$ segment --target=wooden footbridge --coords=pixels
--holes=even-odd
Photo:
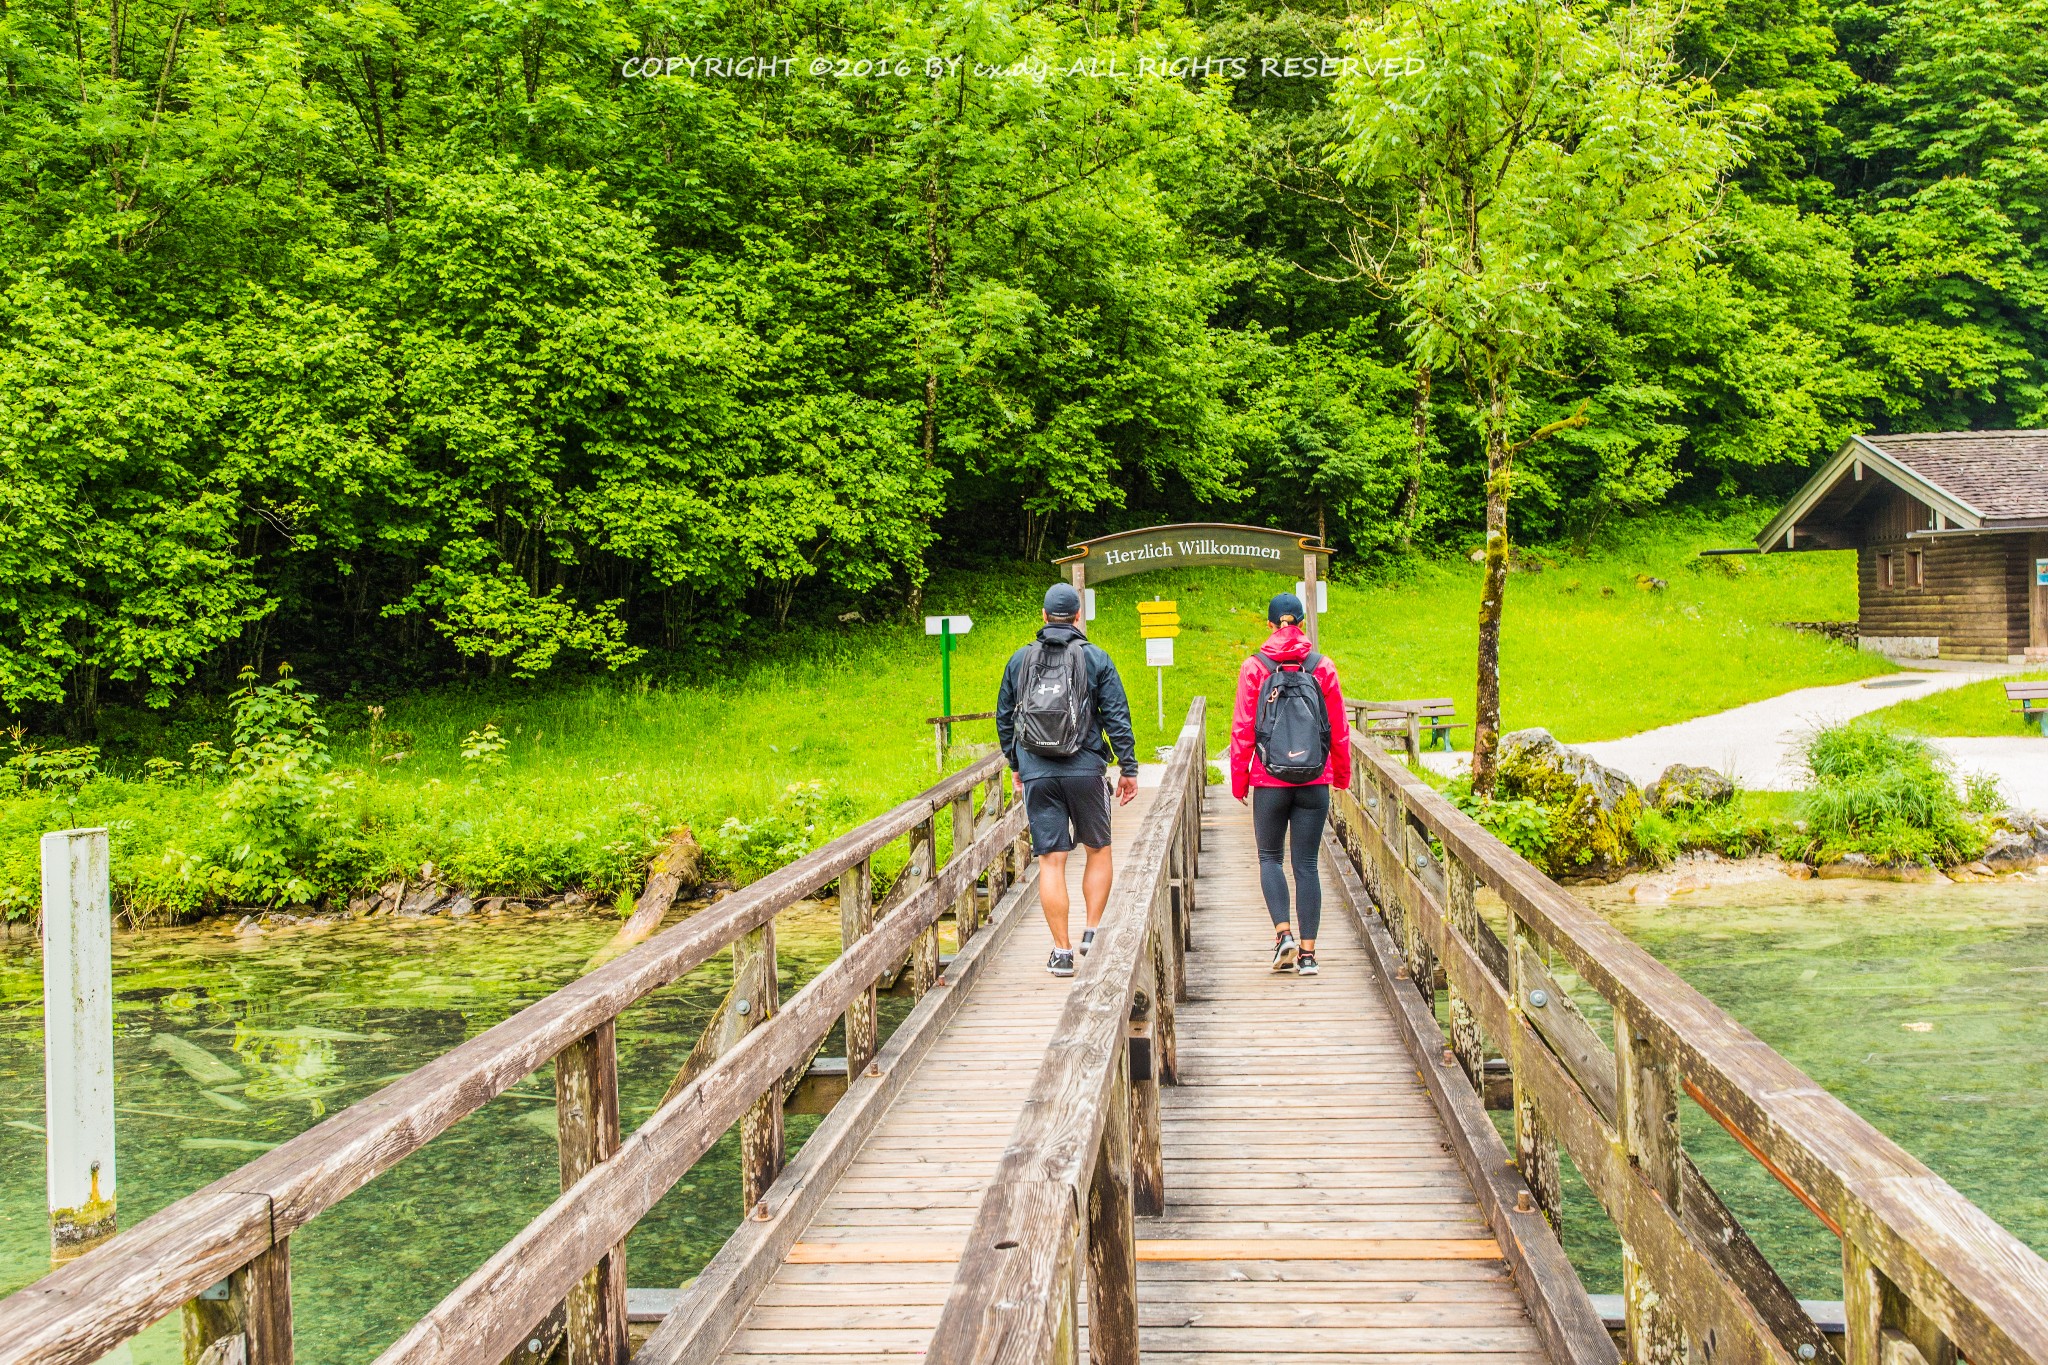
[[[1020,807],[989,759],[689,919],[0,1303],[0,1363],[85,1365],[167,1314],[183,1312],[187,1360],[215,1365],[288,1365],[293,1357],[290,1245],[295,1230],[539,1068],[554,1068],[562,1196],[378,1358],[380,1365],[607,1365],[776,1360],[874,1365],[1071,1362],[1296,1365],[1653,1365],[2009,1365],[2048,1361],[2048,1266],[1919,1163],[1384,755],[1364,746],[1329,849],[1321,977],[1274,977],[1246,814],[1206,793],[1206,713],[1198,700],[1156,785],[1119,815],[1116,881],[1100,942],[1072,981],[1050,979]],[[1843,1301],[1826,1324],[1798,1302],[1686,1154],[1679,1096],[1725,1128],[1842,1240]],[[627,1234],[721,1135],[739,1126],[747,1213],[725,1248],[681,1291],[628,1294]],[[621,1010],[728,950],[735,957],[734,989],[655,1114],[629,1136],[619,1126],[613,1024]],[[1585,1292],[1555,1239],[1562,1152],[1592,1195],[1572,1217],[1607,1217],[1625,1246],[1623,1302],[1603,1312]],[[837,885],[845,951],[789,1000],[777,1000],[774,929],[777,912]],[[877,1035],[876,984],[903,976],[919,1003],[885,1040]],[[831,1108],[794,1159],[784,1160],[786,1104]],[[1596,1028],[1563,985],[1561,969],[1605,1000],[1613,1029]],[[817,1055],[843,1018],[844,1059]],[[938,929],[949,918],[960,946],[944,958]],[[1506,1142],[1487,1107],[1513,1110]]]

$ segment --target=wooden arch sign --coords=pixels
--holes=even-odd
[[[1067,568],[1075,588],[1085,591],[1088,585],[1153,570],[1188,566],[1225,566],[1259,568],[1299,577],[1305,584],[1306,627],[1311,639],[1317,638],[1316,590],[1322,559],[1333,553],[1315,537],[1285,530],[1217,523],[1187,523],[1121,531],[1071,544],[1074,553],[1054,560]]]

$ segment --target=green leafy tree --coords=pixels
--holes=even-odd
[[[1481,598],[1473,768],[1475,793],[1491,797],[1500,722],[1499,645],[1509,554],[1508,513],[1517,457],[1548,437],[1585,423],[1584,409],[1529,429],[1521,389],[1527,376],[1550,364],[1585,310],[1615,288],[1690,267],[1716,209],[1721,180],[1740,146],[1706,84],[1683,74],[1675,61],[1670,23],[1653,7],[1582,10],[1545,0],[1405,0],[1355,22],[1351,40],[1362,70],[1341,88],[1353,139],[1343,154],[1349,174],[1360,180],[1420,181],[1428,193],[1416,233],[1423,245],[1391,281],[1404,305],[1409,342],[1418,360],[1458,370],[1476,404],[1485,460],[1486,569]]]

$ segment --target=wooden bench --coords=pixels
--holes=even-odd
[[[1423,728],[1429,729],[1429,746],[1449,752],[1451,748],[1451,731],[1468,726],[1450,720],[1455,713],[1454,701],[1449,697],[1398,701],[1360,701],[1348,703],[1355,728],[1384,742],[1391,737],[1400,737],[1410,759],[1419,759]]]
[[[2048,737],[2048,681],[2037,680],[2007,683],[2003,686],[2009,702],[2017,703],[2012,709],[2026,720],[2037,721],[2044,737]]]

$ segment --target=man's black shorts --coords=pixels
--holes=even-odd
[[[1025,784],[1025,803],[1034,855],[1071,850],[1077,842],[1089,848],[1109,847],[1111,840],[1111,811],[1109,790],[1104,777],[1065,776],[1033,779]]]

